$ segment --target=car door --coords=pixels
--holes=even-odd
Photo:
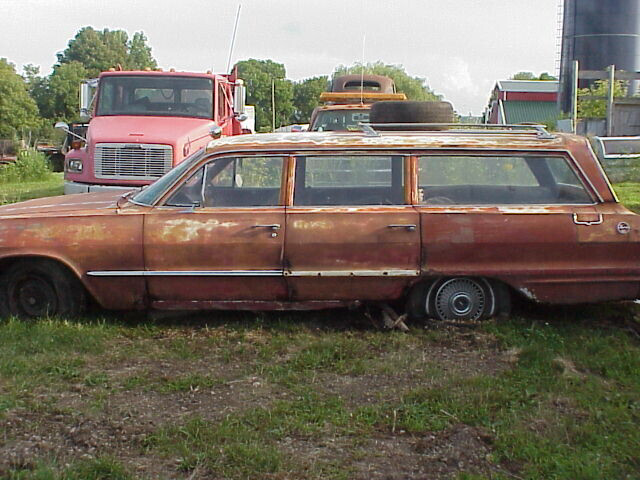
[[[590,245],[583,241],[588,232],[594,233],[603,216],[598,213],[594,193],[587,188],[568,157],[560,154],[497,154],[478,152],[474,153],[443,153],[418,156],[417,161],[423,255],[422,269],[430,275],[454,275],[479,276],[503,280],[530,298],[545,302],[573,303],[597,300],[592,287],[600,279],[594,265],[595,242]]]
[[[287,230],[285,244],[285,274],[292,298],[297,301],[320,300],[352,301],[357,300],[378,300],[398,298],[410,281],[418,275],[420,259],[419,215],[408,203],[405,188],[405,156],[389,154],[344,154],[298,155],[295,159],[295,183],[293,205],[287,208]]]
[[[149,296],[156,307],[174,308],[210,308],[221,302],[228,309],[233,301],[240,307],[246,302],[280,301],[288,297],[283,275],[282,260],[285,231],[285,211],[282,202],[281,187],[286,157],[278,156],[262,157],[220,157],[201,167],[170,195],[164,203],[146,215],[144,229],[146,278]]]

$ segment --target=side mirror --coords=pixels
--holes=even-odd
[[[247,120],[249,118],[247,114],[246,113],[242,113],[237,115],[236,116],[236,117],[239,122],[243,122]]]
[[[92,99],[92,89],[89,83],[84,82],[80,86],[80,105],[79,112],[81,121],[86,122],[90,117],[90,111]]]
[[[67,123],[60,121],[55,123],[54,128],[64,131],[66,133],[70,132],[69,131],[69,127]]]
[[[218,125],[215,125],[215,124],[210,127],[209,132],[210,136],[214,139],[219,139],[222,135],[222,128]]]
[[[242,79],[236,80],[234,93],[233,104],[234,114],[242,114],[245,112],[246,94],[246,88]]]

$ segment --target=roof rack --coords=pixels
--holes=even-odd
[[[381,131],[385,131],[385,128],[393,128],[395,132],[399,127],[404,131],[424,131],[425,128],[437,128],[437,130],[446,130],[451,133],[474,133],[481,132],[489,134],[534,134],[541,139],[554,139],[556,136],[548,132],[545,125],[535,124],[474,124],[452,123],[366,123],[360,122],[358,125],[367,136],[379,136]]]

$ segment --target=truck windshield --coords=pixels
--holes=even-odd
[[[206,118],[213,118],[213,102],[212,98],[213,84],[212,79],[174,76],[135,75],[129,76],[119,75],[103,77],[100,81],[97,109],[97,115],[134,115],[157,116],[172,116]]]
[[[360,131],[359,122],[368,122],[370,109],[347,109],[341,110],[337,110],[326,110],[318,112],[310,131]]]

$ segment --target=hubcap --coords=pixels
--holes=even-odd
[[[487,302],[485,291],[479,283],[473,279],[467,278],[454,278],[444,282],[438,289],[435,295],[435,311],[441,320],[479,320],[485,312]]]

